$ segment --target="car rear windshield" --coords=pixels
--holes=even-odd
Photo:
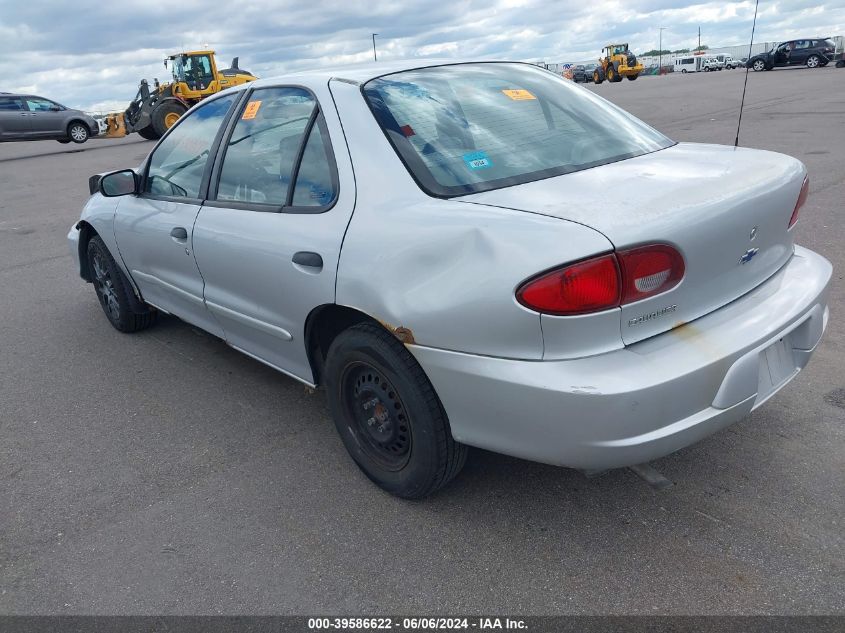
[[[432,196],[448,197],[490,190],[568,173],[649,153],[671,146],[674,142],[637,119],[587,90],[546,70],[528,64],[476,63],[433,67],[391,74],[369,81],[362,89],[376,118],[399,155],[421,187]]]

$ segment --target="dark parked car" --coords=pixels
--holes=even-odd
[[[7,141],[36,140],[52,139],[64,143],[70,142],[83,143],[99,133],[99,126],[93,117],[78,110],[70,109],[58,103],[38,96],[7,93],[0,93],[0,142]]]
[[[588,77],[584,65],[576,65],[572,67],[572,78],[574,82],[588,82]]]
[[[771,70],[775,67],[795,65],[805,65],[810,68],[822,67],[827,65],[832,60],[835,50],[835,45],[831,40],[820,38],[808,38],[783,42],[776,47],[765,53],[751,57],[746,64],[755,71]]]

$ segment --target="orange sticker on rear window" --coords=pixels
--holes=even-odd
[[[527,90],[523,89],[506,89],[501,91],[512,100],[533,100],[537,98]]]
[[[258,100],[249,102],[246,107],[241,118],[245,120],[254,119],[261,105],[262,101]]]

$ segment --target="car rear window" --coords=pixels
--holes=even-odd
[[[675,144],[671,140],[627,113],[590,92],[552,73],[528,64],[478,63],[434,67],[391,74],[369,81],[362,90],[375,116],[399,155],[422,188],[431,195],[447,197],[489,190],[577,171],[659,150]]]

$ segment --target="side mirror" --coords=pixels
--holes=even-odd
[[[115,197],[138,193],[139,186],[137,174],[132,170],[128,169],[110,173],[99,178],[98,189],[101,194],[106,197]]]
[[[54,111],[54,112],[63,110],[64,109],[57,105],[54,105],[50,107],[50,111]]]

